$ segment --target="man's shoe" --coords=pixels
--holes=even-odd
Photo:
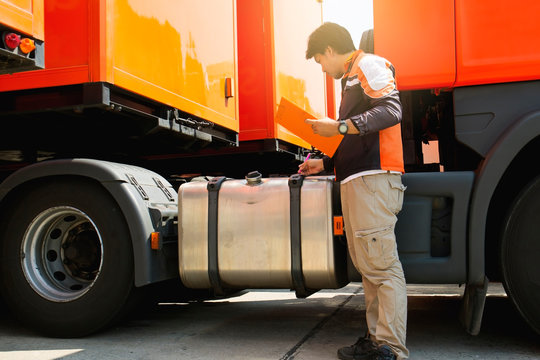
[[[397,359],[397,356],[396,356],[388,345],[381,345],[375,352],[370,355],[372,356],[368,358],[371,360],[393,360]]]
[[[358,339],[356,343],[350,346],[343,347],[339,349],[337,353],[339,359],[344,360],[360,360],[371,359],[373,355],[375,355],[378,350],[377,344],[370,340],[368,334],[366,337],[362,337]]]

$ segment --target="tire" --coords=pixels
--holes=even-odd
[[[540,284],[540,237],[540,177],[537,177],[524,188],[512,205],[505,220],[500,245],[500,262],[504,285],[506,292],[519,312],[525,320],[536,332],[540,334]]]
[[[108,193],[98,184],[82,179],[72,179],[38,184],[11,200],[4,212],[0,233],[2,262],[0,278],[4,299],[16,316],[31,329],[48,336],[59,337],[78,337],[87,335],[109,326],[124,315],[124,310],[135,296],[133,255],[129,230],[120,208]]]

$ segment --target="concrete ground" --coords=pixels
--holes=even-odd
[[[116,327],[85,338],[77,339],[52,339],[39,336],[22,327],[7,313],[0,320],[0,359],[66,359],[70,360],[103,359],[271,359],[279,360],[302,359],[336,359],[336,351],[339,347],[352,344],[365,329],[364,299],[361,284],[351,284],[344,288],[332,291],[321,291],[304,300],[296,299],[293,292],[278,290],[251,290],[231,298],[194,302],[161,304],[149,312],[137,315]],[[477,336],[470,336],[462,329],[457,319],[459,299],[463,289],[456,286],[444,286],[408,285],[408,345],[413,359],[540,359],[540,336],[530,330],[513,309],[500,284],[490,286],[481,333]]]

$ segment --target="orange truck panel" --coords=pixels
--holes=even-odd
[[[96,82],[107,82],[217,124],[240,133],[240,140],[254,140],[275,138],[306,147],[310,146],[277,124],[275,116],[280,99],[284,97],[315,116],[321,117],[332,111],[331,104],[326,102],[326,80],[316,63],[305,59],[305,44],[310,33],[322,23],[322,5],[320,1],[308,0],[209,0],[203,1],[181,0],[170,1],[120,0],[47,0],[42,6],[44,18],[45,46],[45,69],[0,76],[0,91],[6,91]],[[36,9],[37,0],[0,0],[0,4],[23,10]]]
[[[290,1],[286,0],[238,0],[238,65],[240,101],[239,105],[240,121],[240,140],[250,140],[270,138],[277,138],[295,144],[310,148],[309,144],[289,132],[277,123],[276,114],[279,101],[284,97],[306,111],[318,117],[326,115],[326,80],[319,66],[315,62],[304,59],[308,35],[322,23],[322,6],[320,2],[309,0]]]
[[[109,3],[107,11],[110,15],[107,22],[111,27],[107,40],[111,42],[110,49],[112,62],[108,71],[108,77],[114,84],[158,100],[192,114],[212,121],[231,129],[238,130],[238,123],[236,119],[236,97],[225,98],[225,83],[227,78],[235,80],[235,0],[196,1],[186,0],[164,1],[140,1],[117,0]]]
[[[454,0],[409,0],[405,1],[385,0],[377,0],[373,2],[374,8],[374,47],[375,53],[386,58],[395,66],[398,88],[402,90],[451,87],[454,83],[456,67],[455,62]]]
[[[312,60],[306,60],[305,55],[307,40],[311,32],[322,24],[322,4],[312,0],[273,0],[274,26],[273,30],[274,38],[275,64],[274,72],[276,88],[276,105],[284,97],[309,113],[318,118],[326,116],[325,85],[325,76],[319,65]],[[302,146],[309,148],[309,144],[299,139],[282,126],[277,123],[277,138]]]
[[[538,18],[540,11],[540,4],[538,0],[515,1],[491,0],[487,3],[467,0],[456,0],[457,70],[457,77],[456,86],[529,80],[540,78],[540,48],[538,40],[540,33],[540,22]]]
[[[200,2],[194,2],[187,0],[170,2],[162,0],[152,2],[120,0],[50,0],[45,2],[45,69],[41,70],[0,76],[0,91],[4,91],[85,83],[96,81],[104,81],[231,129],[237,131],[239,127],[236,111],[237,96],[226,98],[225,94],[226,82],[232,83],[233,95],[236,81],[236,50],[235,1],[216,0]]]
[[[31,36],[37,39],[44,40],[44,14],[44,0],[0,0],[0,14],[3,14],[0,18],[0,23],[8,27]]]
[[[375,52],[391,61],[396,67],[398,86],[401,90],[428,89],[441,89],[461,86],[540,79],[540,49],[537,38],[540,33],[540,23],[538,19],[540,4],[537,0],[528,0],[517,3],[503,0],[495,0],[487,2],[463,0],[409,0],[405,1],[385,0],[375,0],[374,5],[374,36]]]

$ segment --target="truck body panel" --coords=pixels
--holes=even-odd
[[[230,81],[234,90],[236,81],[236,51],[235,0],[206,2],[175,1],[173,6],[167,1],[152,3],[141,1],[116,0],[107,2],[108,42],[107,80],[119,86],[180,109],[186,112],[237,131],[239,126],[236,114],[236,102],[238,96],[225,97],[226,81]],[[212,23],[211,29],[206,25]]]
[[[0,2],[0,75],[43,68],[44,66],[44,48],[43,44],[44,36],[44,4],[43,0],[4,0]]]
[[[415,0],[404,2],[395,2],[390,0],[374,1],[374,29],[375,53],[387,58],[393,63],[397,70],[397,82],[400,90],[428,89],[441,89],[480,84],[532,80],[540,77],[540,53],[536,39],[540,26],[536,16],[540,10],[540,3],[533,1],[517,4],[501,0],[492,1],[489,4],[464,0],[443,0],[439,1]]]
[[[423,0],[401,1],[383,0],[374,2],[373,6],[374,16],[374,53],[388,59],[395,66],[396,72],[397,85],[399,90],[409,90],[423,88],[442,88],[454,86],[456,76],[454,10],[454,0],[443,0],[435,1]]]
[[[0,3],[0,12],[2,15],[0,18],[0,24],[31,36],[40,40],[44,40],[44,0],[2,0]]]
[[[537,45],[537,37],[540,30],[537,15],[540,11],[540,3],[536,1],[527,1],[515,3],[501,0],[491,1],[487,4],[480,2],[461,0],[456,0],[456,43],[457,71],[456,86],[462,86],[505,82],[526,81],[540,78],[540,49]]]
[[[531,112],[537,111],[540,107],[537,101],[540,90],[540,81],[528,81],[457,88],[454,92],[454,111],[456,138],[463,143],[485,158],[490,150],[518,119]]]
[[[252,1],[238,0],[238,53],[240,112],[240,141],[275,138],[309,148],[309,144],[286,130],[276,122],[277,106],[283,96],[303,109],[319,117],[326,115],[326,87],[324,75],[316,64],[305,62],[304,47],[298,45],[304,43],[311,31],[322,23],[322,5],[317,1],[305,0],[292,2],[281,0],[272,1],[258,0]],[[299,12],[303,14],[300,22],[298,16]]]
[[[226,81],[235,89],[236,70],[234,1],[215,1],[210,4],[175,4],[174,11],[166,2],[150,5],[143,2],[130,2],[126,0],[92,1],[79,0],[66,3],[59,1],[48,1],[45,5],[45,31],[50,39],[46,43],[46,70],[0,77],[0,90],[5,91],[67,85],[104,81],[225,127],[237,131],[239,126],[236,111],[237,96],[226,97],[225,90]],[[197,20],[204,16],[221,30],[212,32]],[[219,11],[206,12],[208,6],[213,7]]]
[[[97,82],[106,82],[171,107],[180,109],[183,113],[206,120],[239,133],[242,140],[278,139],[304,147],[310,147],[307,143],[281,127],[275,122],[275,112],[280,99],[284,96],[317,116],[326,116],[326,97],[324,76],[314,64],[307,64],[303,56],[303,48],[297,46],[299,39],[307,37],[312,29],[322,23],[322,4],[307,0],[292,4],[282,1],[214,1],[210,3],[175,2],[173,7],[167,2],[163,1],[150,5],[143,1],[111,0],[90,1],[79,0],[66,3],[50,0],[44,5],[45,31],[48,35],[45,58],[46,70],[0,76],[0,91],[11,91]],[[293,16],[301,10],[307,14],[301,23]],[[206,23],[212,23],[216,31],[207,29]],[[241,36],[237,35],[237,26],[241,28]]]
[[[280,102],[281,98],[284,97],[317,118],[325,117],[327,113],[325,97],[328,96],[325,86],[325,77],[317,63],[305,61],[305,47],[300,45],[305,43],[310,33],[322,23],[322,6],[320,2],[308,0],[294,1],[277,0],[273,2],[273,25],[275,62],[274,79],[276,91],[276,105]],[[309,144],[303,142],[281,125],[275,123],[277,138],[309,148]],[[299,14],[301,14],[302,21],[299,21]],[[274,112],[274,124],[276,117]],[[273,107],[277,111],[277,106]]]
[[[403,266],[407,281],[413,283],[465,283],[467,279],[467,217],[462,215],[467,213],[474,180],[474,172],[451,172],[449,173],[411,173],[403,175],[403,183],[407,186],[406,195],[402,211],[398,215],[398,221],[396,225],[396,235],[400,259]]]

